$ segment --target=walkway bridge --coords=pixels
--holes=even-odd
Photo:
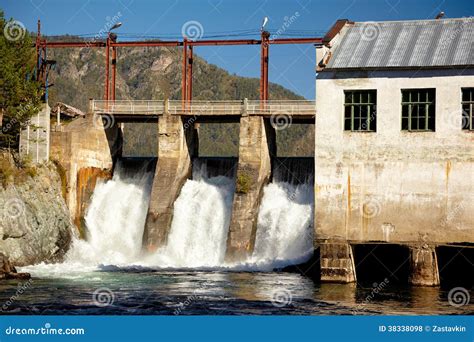
[[[184,102],[180,100],[118,100],[114,101],[100,100],[91,100],[90,107],[90,112],[96,115],[109,115],[113,116],[116,122],[142,122],[149,121],[163,115],[188,116],[195,117],[195,122],[240,122],[240,117],[247,116],[258,116],[266,118],[273,118],[277,119],[281,116],[291,117],[291,120],[300,123],[314,123],[315,114],[316,112],[315,101],[303,100],[272,100],[264,101],[243,99],[245,100],[217,101],[209,101],[195,100],[188,102]]]

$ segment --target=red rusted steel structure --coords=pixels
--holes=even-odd
[[[261,39],[207,40],[189,40],[185,38],[181,41],[163,41],[155,40],[118,42],[115,35],[109,32],[105,41],[81,42],[49,42],[45,39],[41,39],[40,22],[38,19],[38,31],[35,45],[38,61],[38,73],[41,69],[40,62],[42,53],[46,54],[46,48],[106,48],[105,65],[104,100],[115,100],[117,57],[117,48],[122,47],[183,47],[182,70],[182,97],[183,107],[192,100],[193,47],[198,46],[221,46],[244,45],[261,45],[261,64],[260,87],[260,100],[264,101],[269,99],[268,67],[269,63],[269,47],[273,44],[322,44],[324,39],[319,37],[313,38],[282,38],[270,39],[270,33],[266,31],[261,31]],[[112,49],[112,60],[110,60],[110,49]],[[110,78],[110,68],[113,73]]]

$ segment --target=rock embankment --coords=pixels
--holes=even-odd
[[[18,273],[15,267],[11,265],[10,261],[8,259],[4,254],[0,253],[0,280],[5,279],[28,279],[32,276],[28,273]]]
[[[0,183],[0,253],[7,257],[12,265],[21,266],[35,264],[42,262],[56,262],[61,261],[64,255],[68,250],[76,230],[72,222],[68,209],[62,196],[61,179],[54,164],[49,162],[45,164],[27,168],[18,165],[10,155],[0,151],[0,175],[2,179]]]

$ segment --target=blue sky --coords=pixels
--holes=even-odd
[[[366,21],[424,19],[432,18],[442,9],[448,18],[474,16],[474,0],[322,0],[176,0],[82,0],[2,0],[0,7],[3,9],[7,18],[12,17],[20,21],[31,31],[36,31],[36,20],[41,19],[43,33],[50,35],[67,34],[97,34],[115,16],[119,15],[123,26],[116,31],[120,39],[132,39],[131,34],[164,37],[181,36],[183,25],[191,21],[197,21],[202,26],[203,38],[230,33],[235,35],[246,33],[242,38],[259,38],[252,32],[258,32],[264,15],[269,17],[268,29],[274,32],[282,28],[285,22],[291,22],[286,32],[295,36],[322,36],[337,19],[346,18],[355,21]],[[310,44],[304,45],[270,46],[270,81],[280,84],[309,99],[314,98],[315,56],[314,47]],[[258,46],[240,46],[236,47],[197,47],[195,53],[232,73],[244,76],[259,77],[259,55],[260,51]]]

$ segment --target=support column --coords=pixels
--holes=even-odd
[[[106,40],[106,46],[105,57],[106,61],[105,68],[105,74],[104,93],[104,100],[108,101],[109,99],[109,81],[110,61],[110,33],[109,33]]]
[[[268,121],[261,117],[251,116],[243,116],[240,121],[239,152],[239,157],[236,181],[236,187],[234,196],[231,221],[228,235],[227,244],[226,259],[228,262],[241,261],[253,252],[255,240],[258,210],[263,191],[263,187],[269,182],[271,174],[271,156],[276,154],[276,150],[275,131]]]
[[[326,241],[320,244],[321,281],[324,282],[351,283],[356,281],[356,275],[353,254],[351,245],[344,241]]]
[[[149,251],[153,251],[166,243],[172,220],[174,203],[179,194],[182,187],[187,179],[191,177],[192,173],[192,167],[191,160],[197,149],[197,133],[194,125],[184,125],[182,117],[177,115],[171,115],[166,112],[159,118],[158,125],[158,159],[152,189],[150,201],[145,227],[143,242],[144,247]]]
[[[419,246],[414,246],[410,247],[410,262],[411,272],[409,281],[412,285],[419,286],[438,286],[440,283],[437,259],[435,247],[426,245]]]
[[[260,90],[260,101],[267,101],[269,96],[268,83],[268,75],[269,53],[269,41],[270,33],[266,31],[262,31],[261,36],[261,67]]]
[[[114,47],[112,47],[112,75],[111,96],[111,100],[114,101],[115,101],[116,91],[116,78],[117,58],[117,49],[114,45]]]
[[[188,48],[187,69],[186,75],[187,79],[186,84],[186,92],[187,92],[186,96],[186,100],[189,104],[192,100],[192,96],[193,66],[193,46],[189,44]]]
[[[186,37],[184,37],[183,42],[183,51],[182,72],[182,108],[184,111],[186,107],[187,97],[187,73],[188,69],[187,65],[188,59],[188,48],[187,41]]]

